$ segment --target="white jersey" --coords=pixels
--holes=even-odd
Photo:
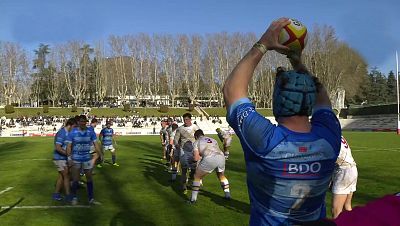
[[[196,131],[200,129],[196,124],[192,124],[191,126],[187,126],[183,125],[179,127],[176,131],[174,138],[174,141],[175,145],[180,145],[178,146],[182,147],[184,146],[186,142],[191,141],[192,145],[195,141],[194,135],[195,131]]]
[[[198,141],[197,139],[193,145],[194,150],[197,151],[195,150],[199,151],[200,156],[205,157],[211,156],[220,155],[224,156],[223,152],[220,149],[216,140],[205,136],[203,136],[198,139]]]
[[[336,163],[340,168],[347,168],[351,166],[355,166],[356,164],[351,152],[351,149],[346,140],[342,135],[341,140],[341,147],[339,155],[337,160]]]
[[[222,131],[222,135],[224,139],[230,139],[232,136],[229,131]]]
[[[176,133],[176,129],[175,131],[171,131],[169,135],[169,143],[171,140],[174,141],[174,139]]]

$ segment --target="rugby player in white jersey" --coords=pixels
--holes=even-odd
[[[67,199],[70,198],[70,185],[69,170],[67,162],[67,151],[66,149],[67,145],[66,141],[68,134],[73,128],[76,124],[75,118],[70,118],[62,128],[57,132],[55,136],[54,143],[55,147],[53,157],[54,164],[56,165],[58,173],[58,178],[56,184],[55,192],[53,194],[53,199],[58,201],[62,200],[61,194],[61,189],[64,188],[65,195]]]
[[[229,131],[223,131],[222,129],[218,128],[217,127],[216,131],[219,138],[223,144],[224,154],[227,161],[229,157],[229,149],[231,145],[232,140],[232,136]]]
[[[180,162],[182,170],[182,174],[181,181],[183,192],[185,195],[187,192],[187,174],[190,169],[190,174],[189,179],[193,179],[196,167],[196,163],[193,159],[193,144],[195,141],[194,134],[199,128],[196,124],[192,124],[191,119],[191,114],[186,112],[183,116],[184,124],[177,129],[174,139],[175,147],[181,150]]]
[[[343,210],[350,211],[352,210],[351,202],[353,194],[356,190],[356,186],[357,182],[358,174],[356,163],[352,155],[350,146],[342,135],[341,142],[341,147],[339,155],[337,159],[332,181],[332,194],[333,192],[332,200],[332,217],[336,219]]]
[[[216,169],[218,178],[220,182],[222,190],[224,191],[226,200],[231,198],[228,179],[224,176],[225,166],[225,158],[224,154],[220,149],[216,140],[212,138],[205,136],[202,130],[197,130],[194,135],[196,140],[193,145],[193,149],[194,161],[200,161],[197,166],[192,186],[192,193],[190,203],[196,202],[200,187],[202,178],[211,173]]]
[[[172,176],[171,177],[171,181],[175,181],[177,175],[179,162],[180,156],[180,149],[177,149],[174,144],[174,139],[178,126],[177,124],[172,124],[171,127],[171,131],[169,134],[169,143],[171,164],[171,172]]]
[[[170,170],[172,170],[172,161],[171,154],[173,145],[170,144],[171,137],[172,131],[172,125],[173,123],[172,118],[168,118],[166,121],[166,130],[167,134],[166,147],[166,156],[167,164],[171,165],[170,166]]]
[[[166,120],[162,120],[161,123],[161,129],[159,133],[160,135],[160,139],[162,148],[162,152],[163,160],[166,160],[166,150],[168,142],[167,124],[167,122]]]

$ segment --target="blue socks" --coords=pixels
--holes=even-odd
[[[94,195],[93,181],[88,181],[87,184],[87,188],[88,198],[89,200],[93,199]]]

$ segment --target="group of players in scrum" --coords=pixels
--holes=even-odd
[[[225,170],[225,162],[229,155],[229,147],[232,139],[230,134],[219,129],[216,130],[220,138],[224,145],[224,152],[220,149],[217,141],[210,137],[205,136],[204,132],[199,128],[197,124],[192,123],[190,112],[183,115],[184,124],[180,127],[169,118],[161,122],[160,139],[161,139],[163,159],[167,161],[170,166],[171,174],[171,181],[175,181],[177,177],[178,169],[181,168],[181,184],[183,193],[187,195],[188,181],[191,181],[192,194],[189,203],[195,203],[204,177],[216,170],[217,176],[219,180],[226,199],[231,198],[228,180],[224,174]],[[189,173],[189,179],[187,176]]]
[[[68,119],[64,126],[57,132],[54,141],[54,145],[53,160],[58,172],[58,176],[54,192],[52,198],[58,201],[62,200],[61,191],[64,190],[65,200],[75,206],[78,202],[77,192],[79,185],[81,175],[86,175],[86,184],[89,204],[99,204],[94,200],[93,176],[93,167],[96,163],[98,168],[102,168],[104,151],[109,150],[112,155],[112,165],[118,167],[116,160],[116,151],[113,145],[115,145],[114,132],[111,127],[112,121],[106,121],[106,127],[102,128],[99,138],[102,147],[98,144],[95,129],[98,123],[97,119],[93,118],[89,126],[87,126],[88,121],[86,115],[82,115]]]
[[[229,149],[232,139],[231,134],[218,128],[216,132],[223,145],[223,152],[219,147],[218,143],[215,139],[205,136],[203,131],[191,121],[191,114],[187,113],[183,115],[184,124],[180,127],[170,118],[162,121],[160,135],[163,159],[169,163],[171,174],[171,181],[175,181],[180,167],[181,171],[181,184],[183,193],[187,195],[188,181],[191,181],[192,194],[189,203],[196,202],[203,178],[215,170],[226,199],[231,198],[228,180],[225,175],[225,162],[229,156]],[[112,165],[118,167],[116,156],[114,133],[111,121],[107,121],[105,126],[98,135],[102,147],[98,144],[95,129],[98,123],[97,119],[93,119],[88,127],[86,115],[81,115],[74,118],[70,118],[56,134],[54,142],[54,150],[53,159],[59,173],[53,195],[53,200],[62,200],[61,190],[64,189],[65,198],[74,205],[78,203],[77,192],[81,175],[85,175],[89,204],[99,203],[94,200],[92,170],[94,165],[101,169],[104,161],[104,151],[109,150],[112,156]],[[356,189],[357,175],[357,170],[355,162],[351,154],[351,150],[346,140],[342,136],[342,145],[332,183],[333,200],[332,205],[332,217],[337,217],[343,209],[351,211],[351,201],[353,193]]]

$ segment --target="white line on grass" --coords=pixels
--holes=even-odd
[[[20,162],[31,161],[47,161],[51,162],[53,160],[51,159],[21,159],[17,160],[5,161],[5,162],[1,164],[12,163]]]
[[[71,206],[65,205],[67,206],[16,206],[11,208],[14,209],[56,209],[73,208],[91,208],[91,206],[89,205],[79,205]],[[10,208],[10,206],[1,206],[0,209],[6,209]]]
[[[25,161],[50,161],[53,159],[22,159],[18,160],[14,160],[14,162]]]
[[[352,151],[358,152],[373,151],[385,151],[396,152],[400,152],[400,149],[398,148],[385,149],[375,148],[362,147],[352,146]],[[362,150],[356,150],[358,149],[364,149]]]
[[[13,189],[15,187],[7,187],[7,188],[1,191],[0,190],[0,195],[4,193]]]

